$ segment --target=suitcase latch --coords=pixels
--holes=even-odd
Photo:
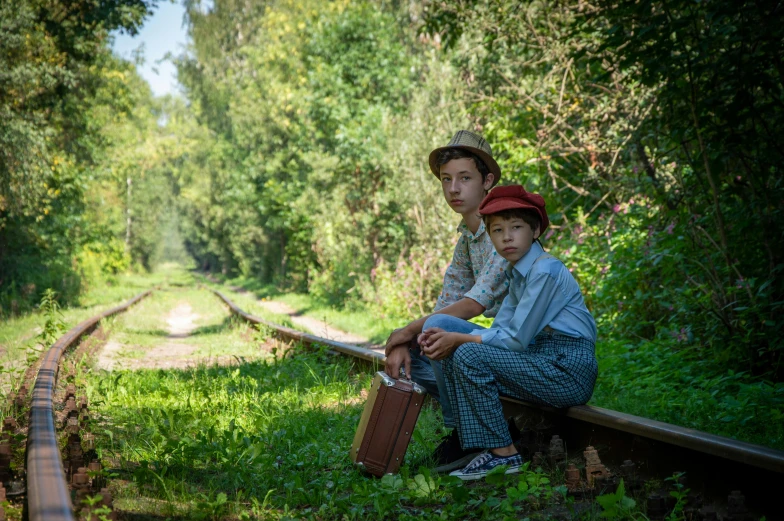
[[[379,372],[380,375],[385,385],[389,386],[393,386],[395,385],[395,381],[385,373],[383,372]]]

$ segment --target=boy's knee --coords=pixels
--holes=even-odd
[[[452,318],[455,318],[450,315],[442,314],[434,314],[429,317],[426,321],[423,326],[423,330],[431,328],[440,328],[449,331],[449,324]]]

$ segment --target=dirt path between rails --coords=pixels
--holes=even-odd
[[[288,315],[294,324],[305,328],[317,336],[341,342],[365,346],[370,344],[369,339],[365,337],[340,330],[331,326],[324,321],[302,315],[285,303],[267,300],[259,300],[257,303],[271,313]]]
[[[276,314],[289,316],[292,322],[296,326],[300,326],[315,335],[320,337],[345,343],[352,344],[382,353],[384,352],[384,345],[374,344],[367,337],[343,331],[327,324],[325,320],[321,320],[303,315],[287,304],[282,302],[272,300],[256,298],[256,302],[270,312]],[[254,296],[249,290],[238,286],[231,286],[230,289],[237,293]],[[208,274],[204,276],[212,282],[218,284],[222,284],[217,280]]]
[[[304,316],[300,314],[290,306],[282,302],[258,299],[257,303],[272,313],[288,315],[293,323],[297,326],[301,326],[315,335],[320,337],[345,343],[352,344],[378,352],[383,353],[385,349],[383,345],[374,344],[366,337],[346,332],[329,325],[326,321]],[[243,292],[240,288],[232,288],[234,291]]]
[[[110,340],[99,354],[98,367],[106,370],[121,369],[183,369],[197,366],[201,362],[228,364],[236,362],[231,356],[209,358],[191,356],[198,348],[194,345],[184,342],[197,327],[194,321],[199,318],[189,303],[181,302],[166,317],[168,335],[164,338],[162,343],[145,350],[143,356],[138,358],[123,357],[122,353],[127,347],[114,340]]]

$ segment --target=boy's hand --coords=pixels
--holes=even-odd
[[[432,328],[423,332],[429,335],[425,343],[420,343],[423,353],[432,360],[442,360],[451,354],[461,345],[465,343],[472,342],[482,343],[479,336],[457,333],[453,333],[447,332],[439,328]]]
[[[389,356],[394,349],[402,345],[408,345],[415,335],[411,333],[405,327],[394,330],[390,335],[385,346],[385,355]]]
[[[417,343],[421,346],[427,345],[429,339],[435,332],[440,331],[444,331],[439,328],[430,328],[420,333],[417,337]]]
[[[405,371],[406,377],[410,379],[411,372],[411,357],[407,345],[402,346],[398,346],[389,353],[385,361],[385,372],[391,377],[396,379],[400,378],[400,368],[403,367]]]

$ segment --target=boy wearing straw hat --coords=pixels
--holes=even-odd
[[[444,276],[444,286],[435,306],[435,311],[440,318],[431,323],[443,327],[450,327],[450,319],[468,324],[466,320],[482,314],[489,317],[495,316],[507,292],[508,284],[504,273],[507,263],[494,249],[478,211],[481,202],[489,189],[499,181],[501,173],[490,146],[481,136],[466,130],[457,132],[446,146],[437,148],[429,154],[429,164],[431,171],[440,182],[445,199],[452,209],[463,217],[458,229],[460,237],[456,245],[452,260]],[[430,359],[422,354],[416,342],[427,316],[394,331],[388,339],[385,349],[387,357],[385,371],[394,378],[399,378],[401,368],[416,382],[426,389],[441,405],[445,427],[455,427],[439,360]],[[455,429],[436,449],[437,470],[442,472],[462,467],[475,455],[476,451],[463,451]],[[474,328],[473,324],[466,327],[465,333]]]
[[[544,200],[540,195],[526,192],[521,185],[496,187],[484,200],[479,208],[496,251],[510,263],[506,271],[511,286],[492,326],[487,329],[475,327],[466,333],[467,322],[463,328],[447,327],[434,315],[426,321],[420,343],[423,354],[434,360],[441,360],[448,396],[462,447],[467,450],[483,450],[466,467],[450,474],[464,480],[480,479],[497,466],[506,465],[506,473],[519,472],[523,462],[509,435],[500,400],[500,394],[558,408],[586,403],[591,397],[597,374],[597,363],[594,352],[596,337],[595,321],[586,307],[578,284],[563,263],[545,252],[537,239],[549,224]]]

